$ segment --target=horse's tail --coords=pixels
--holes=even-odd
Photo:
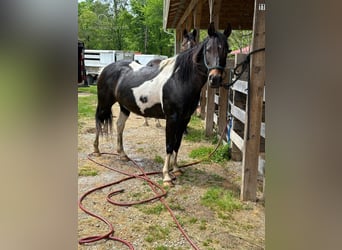
[[[112,115],[111,106],[103,106],[100,104],[98,104],[97,107],[95,117],[96,125],[96,129],[99,134],[102,135],[104,134],[107,135],[110,133],[108,132],[112,133]]]
[[[98,79],[97,86],[97,92],[98,102],[96,110],[95,118],[96,126],[97,133],[103,135],[103,134],[107,135],[112,132],[112,106],[115,102],[115,99],[113,91],[113,87],[114,81],[110,77],[109,73],[111,69],[111,66],[106,66],[102,71]]]

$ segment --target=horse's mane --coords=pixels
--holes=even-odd
[[[192,79],[197,74],[201,74],[205,75],[205,72],[199,70],[200,65],[199,62],[200,62],[205,42],[207,41],[207,39],[202,42],[196,45],[196,46],[185,51],[180,53],[176,58],[176,60],[174,68],[174,72],[178,71],[181,82],[186,82]]]

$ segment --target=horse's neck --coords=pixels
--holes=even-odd
[[[201,58],[196,68],[196,80],[195,84],[197,84],[200,90],[204,86],[208,79],[208,74],[207,69],[204,63],[203,56],[201,56]]]

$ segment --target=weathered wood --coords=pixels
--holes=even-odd
[[[204,120],[206,116],[206,106],[207,100],[206,102],[207,96],[207,88],[208,84],[206,83],[203,87],[201,92],[200,101],[200,115],[201,119],[203,119]]]
[[[245,123],[246,119],[246,112],[240,108],[235,106],[233,103],[229,102],[231,106],[231,110],[230,112],[232,115],[243,123]],[[261,122],[260,135],[265,138],[266,136],[265,137],[266,126],[264,122]]]
[[[243,151],[244,146],[244,142],[243,138],[241,138],[233,129],[231,132],[231,140],[234,141],[235,144],[240,151]]]
[[[211,88],[208,84],[205,85],[209,86],[207,88],[207,100],[206,105],[205,124],[205,135],[207,136],[211,136],[213,133],[214,122],[213,121],[213,116],[215,109],[214,97],[215,93],[215,89]]]
[[[262,105],[265,76],[265,55],[264,50],[260,52],[256,53],[251,57],[251,68],[249,98],[250,103],[248,106],[250,107],[248,120],[249,118],[249,126],[245,125],[244,141],[245,145],[242,166],[243,164],[242,173],[242,183],[240,197],[243,200],[247,200],[256,201],[258,166],[258,161],[260,142],[260,131],[262,112]],[[254,20],[253,27],[253,39],[252,50],[260,49],[265,47],[265,9],[259,9],[260,4],[265,4],[265,0],[255,0]],[[249,138],[246,137],[249,132]]]
[[[193,0],[192,0],[184,12],[178,23],[176,28],[178,29],[191,15],[193,11],[193,10],[197,4],[198,5],[201,5],[200,7],[200,9],[202,5],[201,3],[203,1]],[[200,2],[200,4],[198,3]]]
[[[222,88],[222,86],[219,90],[219,98],[218,105],[219,109],[218,118],[218,131],[220,135],[221,135],[224,130],[226,129],[227,122],[227,118],[228,104],[227,106],[228,100],[228,89]],[[226,68],[224,75],[225,76],[223,80],[224,83],[228,82],[228,80],[229,76],[228,71],[230,69]]]
[[[180,29],[176,29],[176,33],[175,44],[175,52],[177,55],[180,51],[181,44],[180,46],[181,40],[181,33],[182,35],[181,27]]]
[[[231,104],[231,113],[232,115],[243,123],[245,123],[246,119],[246,112],[240,108],[235,106],[234,104]]]
[[[239,80],[237,80],[231,88],[232,88],[232,90],[240,92],[247,95],[248,94],[247,91],[248,85],[247,81]]]

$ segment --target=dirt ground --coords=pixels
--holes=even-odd
[[[170,188],[165,199],[173,210],[177,218],[192,241],[201,249],[264,249],[265,237],[265,211],[263,203],[243,202],[243,209],[223,213],[209,208],[201,203],[201,198],[210,187],[219,186],[232,191],[238,196],[240,188],[241,176],[241,163],[229,161],[223,165],[217,164],[200,164],[186,168],[184,174],[175,181],[175,187]],[[137,250],[154,249],[193,249],[177,228],[169,213],[158,200],[140,205],[128,206],[116,206],[106,202],[106,194],[122,188],[126,191],[112,198],[118,201],[138,200],[144,199],[153,195],[150,187],[141,180],[133,179],[126,182],[97,191],[86,197],[83,203],[85,207],[91,211],[104,217],[112,223],[115,231],[114,235],[130,242]],[[149,119],[149,127],[143,126],[144,118],[132,114],[127,121],[124,133],[124,146],[126,154],[136,161],[146,172],[161,171],[163,164],[155,160],[159,156],[164,160],[165,152],[165,121],[161,120],[161,128],[156,128],[154,119]],[[98,170],[97,176],[79,176],[78,182],[79,190],[79,197],[92,188],[121,179],[125,176],[97,165],[87,159],[87,155],[93,151],[93,143],[95,132],[93,119],[81,121],[78,137],[78,167]],[[78,219],[78,239],[85,237],[103,234],[108,231],[108,225],[86,214],[79,208]],[[133,173],[141,173],[131,162],[124,162],[114,155],[103,155],[94,159],[122,171]],[[78,250],[93,249],[129,249],[124,244],[110,240],[102,240],[95,243],[79,245]],[[180,164],[193,161],[188,155],[190,151],[201,146],[210,146],[207,142],[196,143],[183,140],[180,150],[178,160]],[[100,138],[100,152],[115,152],[116,144],[115,118],[114,116],[113,136],[107,139],[104,137]],[[162,179],[162,175],[154,175],[149,178],[158,182]],[[113,107],[113,114],[118,116],[118,107],[116,103]]]

